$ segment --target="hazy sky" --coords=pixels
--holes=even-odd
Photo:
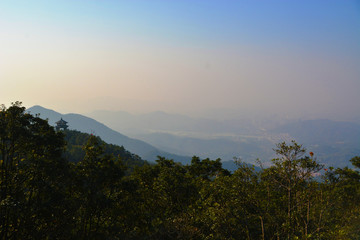
[[[342,0],[265,1],[251,0],[246,1],[214,0],[130,0],[126,1],[108,0],[57,0],[35,1],[2,0],[0,6],[0,102],[9,105],[11,101],[21,100],[27,108],[36,104],[65,113],[69,112],[84,113],[97,109],[120,110],[135,112],[147,112],[155,110],[192,114],[205,112],[210,109],[232,109],[236,111],[259,113],[274,113],[292,116],[328,117],[349,119],[360,115],[360,1]]]

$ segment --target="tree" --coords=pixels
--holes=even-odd
[[[120,182],[124,174],[125,168],[120,159],[114,159],[114,156],[105,154],[103,148],[100,144],[100,139],[94,136],[90,136],[87,143],[84,147],[85,153],[84,159],[77,164],[76,169],[78,190],[77,197],[79,205],[78,208],[78,222],[77,237],[83,239],[93,239],[104,238],[110,234],[108,226],[112,225],[111,212],[115,205],[115,201],[114,197],[119,189]]]
[[[239,164],[239,169],[235,171],[233,175],[227,175],[219,176],[200,189],[200,197],[196,205],[195,226],[200,229],[202,239],[261,239],[261,214],[261,210],[257,196],[259,192],[259,180],[258,175],[253,168],[244,164]]]
[[[298,237],[302,237],[306,238],[310,233],[309,224],[309,213],[314,189],[316,192],[316,184],[313,180],[314,175],[324,167],[317,163],[316,160],[307,156],[303,157],[306,151],[304,147],[292,141],[290,146],[284,142],[277,144],[274,150],[279,157],[272,160],[273,164],[270,168],[264,170],[262,174],[262,181],[268,185],[267,187],[271,198],[277,199],[276,208],[277,208],[276,217],[274,222],[275,228],[275,234],[282,238],[292,239]]]
[[[44,238],[44,236],[51,236],[55,237],[63,234],[65,229],[70,224],[66,216],[64,206],[66,187],[68,164],[62,157],[64,146],[63,133],[57,132],[44,120],[26,113],[20,102],[15,102],[8,108],[2,105],[0,113],[0,225],[0,239],[23,238],[29,239],[34,238]]]
[[[360,191],[360,156],[355,156],[350,161],[354,167],[352,168],[347,167],[334,169],[327,169],[324,179],[324,187],[327,191],[328,204],[327,211],[323,213],[329,216],[324,222],[322,226],[326,235],[330,233],[338,239],[357,239],[360,235]]]
[[[209,180],[217,176],[222,175],[230,175],[229,171],[222,168],[222,166],[221,159],[211,160],[208,158],[202,160],[201,161],[199,157],[195,156],[192,159],[191,164],[187,167],[190,174],[195,177],[201,177],[201,178]]]

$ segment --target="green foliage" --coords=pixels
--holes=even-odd
[[[7,109],[3,106],[0,113],[0,222],[0,239],[16,239],[20,238],[29,239],[37,239],[56,238],[66,235],[66,230],[71,222],[68,215],[69,209],[63,206],[67,201],[66,195],[69,165],[61,156],[65,144],[62,133],[55,132],[53,128],[49,126],[47,122],[39,118],[26,113],[20,102],[17,102]]]
[[[114,159],[113,155],[104,154],[103,148],[100,144],[99,139],[92,135],[84,147],[85,155],[84,159],[75,166],[76,174],[75,178],[77,183],[76,194],[75,194],[78,205],[78,209],[76,218],[78,227],[76,234],[78,238],[85,239],[93,239],[104,238],[109,234],[107,227],[111,221],[111,218],[108,213],[114,208],[115,204],[115,198],[114,200],[115,191],[118,187],[119,183],[124,175],[125,168],[120,159]]]
[[[277,144],[275,151],[278,156],[271,167],[257,171],[241,161],[237,161],[238,168],[233,174],[223,169],[220,159],[214,160],[193,157],[191,164],[185,166],[160,156],[155,164],[148,164],[122,147],[106,144],[98,137],[74,131],[56,131],[44,120],[26,113],[20,102],[16,102],[8,108],[2,106],[0,110],[0,239],[359,239],[360,233],[360,157],[354,157],[350,161],[355,168],[323,169],[322,165],[318,164],[312,153],[306,157],[306,150],[295,142]],[[322,181],[316,181],[313,177],[322,174]]]
[[[87,142],[91,135],[86,133],[82,133],[78,131],[72,130],[65,130],[63,132],[65,136],[64,138],[67,144],[65,154],[64,152],[64,157],[70,161],[76,163],[84,159],[85,155],[85,151],[83,147]],[[123,163],[127,166],[127,174],[133,171],[136,166],[142,166],[148,163],[140,158],[138,155],[133,154],[126,150],[123,146],[119,146],[111,144],[107,144],[98,137],[97,136],[97,140],[101,145],[103,149],[104,153],[108,154],[113,155],[121,159]]]
[[[276,203],[277,213],[281,214],[279,218],[275,221],[280,224],[280,227],[275,227],[276,234],[282,238],[293,239],[297,237],[307,236],[311,230],[309,211],[313,201],[311,192],[316,191],[316,184],[313,180],[313,176],[321,170],[323,166],[319,164],[312,158],[303,156],[306,151],[302,146],[293,141],[292,144],[288,145],[284,142],[277,144],[277,149],[273,149],[280,158],[273,159],[273,166],[264,171],[264,181],[272,191],[270,192],[275,192],[280,201]]]

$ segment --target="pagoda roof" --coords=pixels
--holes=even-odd
[[[61,118],[60,120],[55,123],[57,124],[67,124],[67,122]]]

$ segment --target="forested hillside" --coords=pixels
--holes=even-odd
[[[191,158],[177,155],[162,151],[147,143],[133,138],[130,138],[120,133],[113,130],[101,123],[85,116],[78,114],[61,114],[52,110],[44,108],[40,106],[34,106],[26,110],[32,114],[39,114],[39,117],[43,119],[48,119],[50,125],[54,125],[54,123],[62,118],[69,122],[70,129],[74,129],[82,132],[90,134],[92,133],[100,137],[108,143],[123,146],[129,151],[138,155],[143,159],[149,161],[153,162],[156,160],[158,155],[165,156],[172,159],[176,159],[178,161],[190,163]]]
[[[220,159],[214,160],[193,157],[191,164],[185,165],[160,157],[155,164],[145,164],[126,174],[126,164],[133,156],[120,147],[105,145],[98,137],[74,132],[55,131],[45,120],[27,113],[19,102],[7,108],[3,105],[0,112],[0,239],[360,239],[360,157],[354,157],[350,160],[355,169],[343,168],[325,168],[316,161],[316,153],[308,152],[296,142],[280,143],[275,146],[275,152],[278,157],[272,160],[272,166],[258,171],[239,161],[237,170],[233,173],[223,169]],[[316,181],[313,177],[321,175],[321,181]],[[83,139],[87,139],[86,143],[80,148]],[[79,148],[84,150],[83,156]]]
[[[68,161],[72,162],[77,163],[83,160],[86,154],[84,147],[89,139],[93,135],[73,130],[66,130],[62,132],[64,133],[64,138],[66,142],[66,147],[65,151],[64,156]],[[96,137],[98,142],[102,147],[105,154],[109,154],[114,156],[118,158],[127,166],[128,170],[132,170],[135,166],[142,166],[148,163],[142,159],[138,155],[128,152],[123,146],[119,146],[112,144],[108,144],[101,140],[100,137]]]

